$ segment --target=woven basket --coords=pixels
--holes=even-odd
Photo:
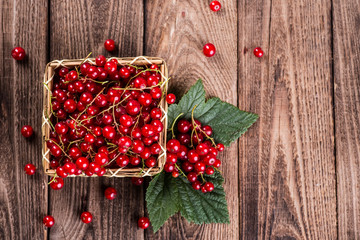
[[[73,59],[55,60],[47,64],[44,75],[43,108],[42,133],[42,150],[43,160],[42,158],[44,172],[50,176],[54,176],[56,171],[54,169],[50,169],[50,151],[47,146],[46,142],[49,138],[51,127],[49,123],[51,115],[51,92],[53,85],[53,79],[56,69],[60,67],[71,67],[80,66],[81,63],[86,62],[95,65],[95,58],[88,58],[86,59]],[[159,143],[162,148],[162,150],[158,158],[157,166],[150,168],[129,167],[121,168],[106,169],[106,173],[102,176],[113,177],[141,177],[155,175],[161,171],[166,161],[166,140],[167,118],[167,104],[163,97],[159,105],[163,113],[162,121],[164,126],[164,129],[159,138]],[[128,65],[126,64],[141,66],[153,64],[157,64],[159,66],[163,84],[162,83],[161,88],[166,97],[167,90],[168,72],[165,61],[163,59],[155,57],[148,57],[141,56],[137,57],[118,58],[114,57],[107,59],[117,59],[119,64],[120,65]],[[85,173],[77,176],[86,177]],[[68,175],[74,177],[77,175]],[[96,173],[92,176],[96,177]]]

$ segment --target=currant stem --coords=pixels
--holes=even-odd
[[[175,138],[174,130],[174,126],[176,122],[179,118],[179,117],[183,115],[183,113],[180,113],[175,119],[172,124],[171,130],[172,134],[172,138]]]

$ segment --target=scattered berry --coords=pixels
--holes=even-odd
[[[142,217],[138,220],[138,224],[139,228],[146,229],[150,226],[150,222],[148,218],[146,217]]]
[[[114,40],[110,39],[107,39],[104,44],[105,49],[110,52],[115,50],[115,44]]]
[[[219,11],[221,9],[221,5],[219,1],[212,1],[210,4],[210,9],[215,12]]]
[[[166,98],[166,102],[169,104],[174,104],[176,100],[176,96],[174,94],[170,93],[171,94],[167,94]]]
[[[54,218],[50,215],[46,216],[43,218],[43,224],[46,225],[44,226],[49,228],[53,226],[55,222]]]
[[[36,167],[32,164],[28,163],[30,164],[26,164],[24,168],[24,170],[27,175],[31,175],[35,174],[36,170]]]
[[[254,55],[259,58],[261,58],[263,55],[263,51],[260,47],[256,47],[254,50]]]
[[[14,59],[19,61],[24,59],[26,56],[25,50],[21,47],[14,47],[16,48],[12,49],[11,54]]]
[[[28,138],[32,136],[33,134],[33,128],[29,125],[24,125],[21,130],[21,134],[26,138]]]
[[[211,43],[206,43],[208,44],[205,44],[203,48],[203,52],[205,56],[210,57],[214,56],[216,52],[216,50],[215,46]]]
[[[108,187],[105,191],[105,197],[110,200],[111,200],[115,199],[117,195],[117,191],[113,188],[112,187]]]
[[[82,222],[87,224],[91,222],[93,217],[91,213],[89,212],[84,212],[81,214],[81,218]]]

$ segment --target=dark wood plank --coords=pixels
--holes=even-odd
[[[244,138],[240,138],[240,192],[241,239],[248,239],[333,239],[337,239],[336,193],[332,99],[331,18],[331,3],[327,1],[293,1],[273,0],[270,7],[268,1],[240,1],[239,16],[239,100],[240,108],[259,113],[260,117],[259,121]],[[266,54],[260,59],[255,58],[252,52],[256,46],[261,46]]]
[[[360,52],[359,44],[360,36],[359,32],[360,16],[359,12],[360,8],[360,1],[349,1],[345,2],[337,0],[333,1],[334,55],[335,121],[336,158],[337,174],[337,184],[339,239],[360,239],[360,177],[359,173],[360,169],[360,107],[359,103],[360,95],[360,66],[359,62]]]
[[[142,230],[137,227],[137,219],[144,214],[144,200],[142,188],[135,188],[129,178],[70,178],[65,180],[64,190],[50,192],[50,212],[57,220],[57,224],[50,230],[50,239],[143,239],[144,234]],[[127,1],[83,1],[51,1],[51,34],[50,43],[51,59],[73,58],[81,58],[86,56],[89,52],[93,52],[95,56],[102,54],[109,57],[103,46],[104,41],[108,38],[114,39],[118,45],[118,51],[111,55],[118,56],[136,56],[142,54],[143,46],[143,4],[141,0],[131,4]],[[112,186],[118,190],[118,198],[110,202],[104,198],[103,192],[107,186]],[[80,213],[86,210],[91,211],[94,217],[92,224],[85,225],[80,220]]]
[[[47,213],[47,187],[46,178],[42,172],[41,161],[41,116],[42,103],[41,84],[44,67],[46,63],[47,19],[47,1],[41,0],[35,2],[23,1],[14,2],[5,0],[0,3],[0,24],[1,28],[0,49],[0,130],[0,157],[2,166],[0,170],[0,239],[45,239],[42,223],[42,217]],[[27,53],[27,59],[21,62],[16,62],[11,56],[11,51],[13,47],[21,45]],[[22,126],[28,124],[32,125],[35,135],[30,139],[25,139],[20,132]],[[27,176],[23,169],[26,163],[31,163],[37,166],[38,170],[34,176]]]
[[[208,96],[217,96],[230,103],[237,105],[237,86],[236,82],[237,76],[237,55],[236,51],[237,45],[237,28],[237,8],[236,1],[229,1],[223,2],[223,8],[217,14],[211,11],[207,1],[146,1],[145,8],[145,55],[162,57],[167,61],[169,68],[169,74],[172,78],[169,89],[179,97],[199,78],[203,79]],[[190,224],[184,219],[178,215],[172,218],[155,234],[151,231],[146,231],[146,238],[151,239],[239,239],[239,222],[238,177],[238,144],[234,144],[219,157],[224,160],[221,168],[225,177],[225,189],[229,206],[231,223],[228,225],[222,224],[200,225]],[[205,57],[202,52],[203,45],[211,41],[218,48],[215,56],[211,58]]]

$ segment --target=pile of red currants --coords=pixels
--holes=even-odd
[[[107,168],[144,167],[151,168],[157,166],[157,159],[162,150],[159,141],[160,134],[164,128],[160,103],[163,97],[163,93],[161,87],[165,80],[162,77],[158,65],[153,64],[148,66],[120,65],[115,58],[108,60],[100,54],[96,59],[96,65],[92,65],[88,62],[83,63],[77,68],[71,69],[63,67],[58,70],[54,77],[51,99],[51,128],[50,137],[46,142],[51,154],[50,167],[56,170],[56,176],[51,180],[50,185],[53,189],[61,189],[63,185],[63,179],[70,175],[77,175],[84,174],[88,176],[96,175],[101,176],[105,174]],[[167,103],[175,103],[174,94],[169,94],[166,98]]]
[[[211,136],[213,132],[212,128],[208,125],[203,125],[196,119],[192,118],[192,120],[188,121],[184,119],[179,120],[177,124],[177,129],[174,129],[175,121],[171,130],[173,135],[173,139],[169,140],[166,145],[167,151],[167,158],[164,167],[164,171],[171,173],[173,177],[177,177],[181,174],[188,179],[188,180],[192,185],[193,189],[200,190],[204,193],[214,191],[214,183],[205,180],[204,175],[212,175],[220,167],[221,161],[217,158],[218,152],[224,151],[224,145],[221,143],[216,144],[214,140]]]

